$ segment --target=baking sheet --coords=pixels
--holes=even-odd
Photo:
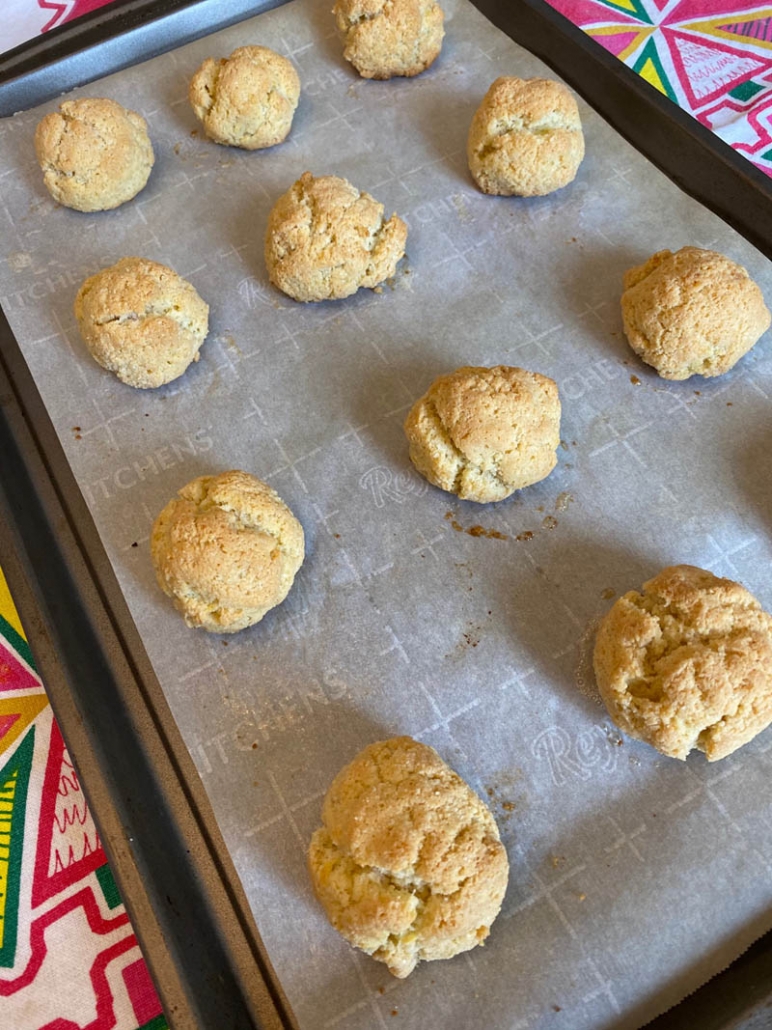
[[[714,973],[771,925],[770,732],[714,767],[698,755],[680,764],[619,736],[595,698],[588,664],[593,628],[614,597],[673,562],[691,562],[740,580],[770,608],[770,346],[766,338],[727,377],[667,384],[634,357],[623,340],[618,305],[622,271],[661,247],[711,246],[742,262],[772,298],[770,265],[741,238],[678,191],[582,104],[588,154],[575,183],[552,197],[530,200],[482,197],[469,181],[464,154],[468,122],[488,84],[499,74],[549,74],[463,0],[446,4],[448,37],[435,68],[412,82],[365,83],[343,63],[327,6],[296,2],[75,93],[112,96],[146,116],[158,158],[147,190],[118,211],[86,216],[57,207],[42,187],[32,148],[35,123],[53,104],[0,123],[1,301],[63,442],[180,728],[201,774],[269,952],[302,1027],[441,1026],[617,1028],[638,1026]],[[346,945],[328,926],[311,894],[303,856],[327,785],[342,764],[369,741],[404,732],[430,743],[491,803],[510,855],[513,873],[503,910],[484,949],[420,968],[404,983]],[[171,495],[194,475],[242,467],[272,483],[304,523],[308,556],[288,600],[259,625],[235,637],[211,637],[187,629],[155,585],[148,555],[148,526]],[[436,375],[464,364],[516,364],[554,377],[564,400],[560,464],[547,480],[498,505],[477,507],[431,488],[410,469],[401,424],[408,407]],[[409,221],[408,255],[392,283],[341,302],[299,306],[270,287],[261,256],[265,223],[273,201],[304,171],[343,174]],[[92,364],[74,326],[71,303],[83,277],[129,253],[164,261],[191,280],[211,305],[211,331],[199,363],[177,383],[153,392],[132,391]],[[187,81],[201,60],[246,43],[266,44],[294,58],[304,91],[290,141],[275,149],[248,155],[204,140],[186,102]]]

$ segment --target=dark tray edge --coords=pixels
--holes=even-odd
[[[35,106],[64,92],[155,56],[279,5],[287,0],[116,0],[112,3],[28,41],[0,56],[0,117],[6,117]]]

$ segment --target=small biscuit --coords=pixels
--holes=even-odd
[[[726,373],[753,346],[770,325],[770,316],[760,289],[744,268],[719,253],[694,247],[685,247],[675,253],[665,250],[656,253],[643,264],[626,272],[621,302],[624,330],[632,349],[664,379],[683,380],[695,374],[710,377]]]
[[[140,388],[158,387],[180,377],[192,362],[198,361],[200,348],[207,334],[209,309],[192,285],[164,265],[140,257],[127,257],[90,277],[82,285],[75,299],[74,312],[82,336],[94,359],[128,385]]]
[[[110,99],[85,98],[62,102],[58,112],[49,113],[38,124],[35,135],[35,147],[38,161],[44,173],[44,184],[56,201],[67,207],[86,212],[112,209],[131,199],[143,189],[147,182],[154,163],[154,155],[145,120],[138,114]]]
[[[503,500],[517,490],[544,479],[556,465],[561,409],[557,387],[554,381],[540,374],[513,367],[497,366],[492,368],[463,367],[434,381],[425,395],[416,402],[407,417],[404,427],[410,446],[410,458],[417,470],[435,486],[456,494],[462,499],[485,503]]]
[[[338,28],[344,38],[344,56],[364,78],[382,80],[397,76],[415,76],[427,69],[439,55],[444,34],[444,14],[436,0],[336,0],[333,10]]]
[[[304,557],[304,534],[299,522],[274,490],[250,474],[238,470],[195,479],[182,488],[156,518],[151,534],[151,557],[159,584],[191,627],[200,627],[212,633],[233,633],[259,622],[267,612],[285,600]]]
[[[397,264],[404,254],[407,232],[406,224],[394,213],[388,221],[384,221],[384,207],[367,193],[361,192],[345,179],[334,176],[315,177],[308,171],[274,204],[270,214],[265,244],[265,259],[271,282],[296,301],[314,301],[346,298],[362,287],[374,287],[395,273]]]
[[[705,752],[709,762],[722,759],[753,738],[772,722],[772,616],[762,610],[758,601],[740,584],[687,564],[666,568],[643,586],[643,594],[632,591],[619,598],[600,624],[593,654],[598,688],[612,718],[625,733],[647,742],[667,756],[684,760],[693,747]]]
[[[325,797],[322,816],[324,825],[313,834],[309,851],[309,868],[314,889],[333,926],[348,942],[385,964],[396,977],[406,978],[420,960],[446,959],[483,943],[500,909],[507,886],[509,862],[492,815],[480,799],[431,747],[402,736],[366,746],[335,778]]]
[[[207,58],[192,78],[189,89],[189,100],[208,137],[217,143],[252,150],[267,148],[282,142],[288,136],[300,94],[300,80],[294,67],[288,59],[264,46],[245,46],[236,49],[228,58],[217,61]]]
[[[515,77],[500,77],[493,82],[472,120],[468,136],[467,153],[470,171],[477,185],[484,193],[505,196],[542,196],[564,187],[574,180],[584,155],[585,147],[578,107],[573,96],[563,84],[552,80],[538,79],[523,80]]]

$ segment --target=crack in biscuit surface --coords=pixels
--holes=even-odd
[[[288,59],[268,48],[259,46],[245,46],[236,49],[229,57],[217,61],[207,58],[192,78],[189,89],[189,100],[208,137],[219,144],[236,146],[248,150],[264,149],[281,143],[289,133],[300,96],[300,80],[294,67]]]
[[[720,759],[741,746],[772,722],[772,618],[741,585],[691,566],[677,566],[666,569],[643,586],[643,593],[629,592],[616,602],[599,627],[594,658],[598,688],[612,718],[626,733],[648,742],[668,756],[684,759],[693,747],[704,751],[709,761]]]
[[[307,171],[275,204],[270,214],[265,246],[265,258],[271,280],[279,289],[300,302],[346,298],[362,287],[373,288],[395,273],[397,264],[404,254],[407,226],[396,214],[385,220],[382,204],[344,179],[334,176],[314,177]]]
[[[103,367],[113,372],[124,382],[137,388],[155,388],[178,378],[199,356],[199,352],[208,332],[208,307],[191,284],[164,265],[137,257],[127,257],[83,282],[75,300],[74,311],[80,332],[93,358]]]
[[[327,794],[323,808],[324,827],[314,833],[309,852],[309,865],[314,887],[333,925],[353,944],[387,964],[394,976],[405,977],[421,959],[449,958],[484,941],[499,910],[506,886],[508,864],[493,817],[482,802],[433,750],[408,738],[396,738],[369,746],[338,774]]]
[[[35,148],[46,187],[55,199],[67,207],[86,212],[111,209],[133,198],[147,183],[154,161],[154,155],[144,118],[108,98],[83,98],[63,102],[58,111],[47,114],[36,127]]]
[[[645,263],[626,272],[621,303],[624,330],[631,348],[664,379],[683,380],[695,375],[718,376],[728,371],[750,350],[769,327],[771,318],[760,289],[743,267],[716,252],[693,247],[685,247],[674,253],[666,250],[655,253]]]
[[[513,77],[500,77],[492,84],[472,119],[467,142],[467,154],[470,171],[479,188],[485,193],[498,195],[541,196],[564,187],[574,179],[584,155],[584,140],[576,101],[566,87],[556,81],[539,79],[523,80]]]
[[[434,381],[425,395],[416,402],[406,419],[404,428],[410,447],[410,458],[417,470],[436,486],[454,493],[463,499],[485,503],[505,499],[515,491],[545,478],[555,466],[559,439],[560,405],[557,388],[553,381],[539,374],[505,366],[489,368],[464,367]]]
[[[219,633],[236,632],[261,620],[269,610],[281,603],[288,594],[304,556],[303,528],[280,497],[266,484],[244,472],[235,470],[217,475],[200,477],[188,483],[157,517],[151,535],[151,554],[159,586],[173,601],[188,625]]]
[[[426,70],[439,55],[444,35],[444,14],[436,0],[337,0],[333,10],[338,28],[344,39],[344,56],[364,78],[387,79],[397,76],[413,77]]]

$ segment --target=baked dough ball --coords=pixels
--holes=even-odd
[[[200,348],[207,334],[209,308],[192,285],[164,265],[140,257],[127,257],[85,280],[75,299],[74,312],[82,336],[94,359],[128,385],[141,388],[158,387],[180,377],[193,361],[198,361]]]
[[[470,171],[477,185],[484,193],[497,195],[542,196],[561,188],[574,180],[584,155],[584,141],[578,108],[574,97],[564,85],[554,80],[501,77],[493,82],[473,118],[468,136],[467,153]]]
[[[675,253],[665,250],[656,253],[642,265],[631,269],[624,275],[624,291],[621,301],[624,329],[632,349],[665,379],[682,380],[696,374],[708,377],[724,374],[753,346],[770,325],[770,317],[760,289],[743,267],[716,252],[693,247],[685,247]]]
[[[456,494],[462,499],[484,503],[503,500],[517,490],[544,479],[556,465],[561,408],[556,382],[540,374],[513,367],[463,367],[434,381],[425,395],[416,402],[407,417],[404,426],[410,447],[410,458],[417,470],[435,486]]]
[[[55,200],[67,207],[86,212],[112,209],[131,199],[143,189],[147,182],[154,162],[154,155],[145,120],[138,114],[110,99],[100,98],[85,98],[62,102],[58,111],[47,114],[38,124],[35,135],[35,147],[38,161],[44,173],[44,183]]]
[[[397,76],[415,76],[429,67],[440,53],[444,32],[444,14],[436,0],[337,0],[333,9],[337,25],[344,38],[344,56],[364,78],[382,80]]]
[[[289,60],[270,49],[260,46],[245,46],[237,49],[227,58],[216,61],[211,58],[205,60],[192,79],[189,88],[189,100],[208,137],[217,143],[253,150],[270,147],[283,141],[289,133],[300,94],[300,82],[297,72]]]
[[[693,747],[705,752],[709,762],[723,758],[754,737],[772,722],[772,617],[761,609],[759,602],[739,584],[693,566],[681,565],[666,568],[643,586],[642,593],[632,591],[619,598],[599,626],[594,653],[594,664],[599,691],[614,722],[625,732],[654,746],[665,755],[684,760]]]
[[[151,532],[151,556],[160,588],[171,598],[188,625],[216,633],[233,633],[259,622],[269,610],[281,603],[288,593],[304,557],[304,535],[300,523],[272,488],[245,472],[236,470],[195,479],[182,488],[157,517]]]
[[[336,776],[325,797],[322,815],[324,826],[313,834],[309,851],[309,867],[314,889],[335,929],[350,943],[387,965],[392,974],[404,979],[420,960],[446,959],[483,943],[500,909],[507,886],[508,860],[492,815],[480,799],[432,748],[403,736],[369,745]]]
[[[265,258],[271,283],[297,301],[314,301],[346,298],[362,287],[374,287],[395,273],[397,264],[404,254],[407,232],[406,224],[395,214],[385,222],[383,205],[368,194],[360,191],[344,178],[333,176],[315,177],[307,171],[274,205],[270,213],[265,245]]]

